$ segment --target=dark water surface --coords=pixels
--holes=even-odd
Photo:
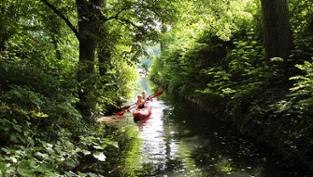
[[[204,113],[195,110],[183,104],[173,106],[160,101],[153,101],[151,104],[153,111],[151,118],[144,122],[138,123],[139,131],[139,135],[142,142],[139,153],[139,162],[141,169],[136,172],[135,176],[142,176],[146,177],[150,176],[163,177],[297,177],[301,175],[287,167],[273,154],[266,152],[265,148],[259,145],[258,147],[236,133],[227,126]]]

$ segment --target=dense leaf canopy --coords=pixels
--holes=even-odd
[[[126,162],[122,157],[138,146],[136,140],[126,136],[125,132],[96,124],[95,120],[102,115],[110,115],[119,110],[120,106],[135,93],[139,75],[137,68],[142,67],[148,73],[150,79],[156,86],[161,87],[168,93],[187,100],[195,100],[205,106],[206,110],[220,119],[233,124],[243,133],[270,145],[288,160],[295,163],[299,161],[307,167],[312,163],[312,139],[313,125],[311,117],[313,113],[312,61],[313,53],[313,3],[309,0],[283,0],[279,1],[263,0],[172,0],[0,0],[0,172],[0,176],[57,176],[63,174],[70,176],[104,175],[132,176],[134,172],[130,171],[117,170],[110,174],[111,169],[117,169]],[[152,67],[140,60],[153,57]]]

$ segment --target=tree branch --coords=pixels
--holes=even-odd
[[[131,21],[127,19],[122,19],[118,18],[117,20],[121,22],[122,24],[126,25],[130,25],[138,29],[138,30],[142,30],[142,27],[137,25]]]
[[[108,20],[116,19],[117,20],[119,15],[124,11],[129,10],[126,8],[124,8],[122,9],[113,16],[110,17],[105,19],[105,21],[110,21]]]
[[[64,20],[66,24],[74,33],[78,40],[79,40],[79,34],[77,29],[76,28],[69,20],[65,15],[60,12],[62,11],[60,11],[54,6],[50,3],[49,4],[48,0],[40,0],[51,9],[52,9],[55,14]]]
[[[107,18],[103,13],[102,15],[104,18],[104,22],[106,22],[112,20],[119,20],[119,15],[123,12],[128,10],[131,9],[131,5],[125,5],[124,8],[123,8],[119,11],[113,16]]]

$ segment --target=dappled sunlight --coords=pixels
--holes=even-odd
[[[155,101],[150,104],[153,110],[152,116],[145,122],[144,123],[140,122],[138,124],[140,128],[140,136],[143,141],[142,153],[147,156],[149,156],[147,161],[158,161],[160,162],[165,160],[166,158],[165,135],[164,129],[163,114],[163,109],[167,108],[166,107],[162,102],[159,102]]]

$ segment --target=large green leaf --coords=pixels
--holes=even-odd
[[[18,164],[18,166],[17,171],[19,175],[21,175],[23,177],[34,177],[36,176],[35,172],[37,167],[35,162],[31,160],[24,160],[22,161]]]

